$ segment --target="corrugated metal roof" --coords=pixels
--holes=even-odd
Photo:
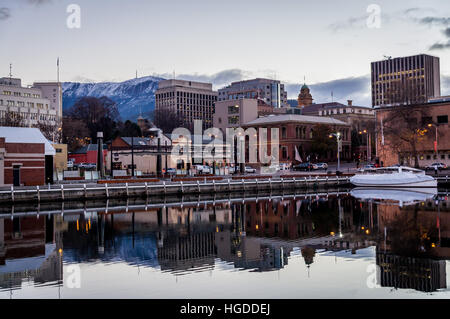
[[[49,155],[53,156],[57,153],[54,148],[41,132],[38,128],[18,127],[0,127],[0,137],[4,137],[6,143],[28,143],[45,144],[45,155]]]

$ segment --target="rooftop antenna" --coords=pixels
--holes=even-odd
[[[12,64],[11,62],[9,66],[10,70],[9,74],[10,80],[11,82],[12,74]]]
[[[138,71],[136,69],[136,80],[138,77]]]
[[[176,79],[176,74],[174,69],[173,72],[173,79]]]
[[[389,56],[383,55],[384,58],[388,60],[392,59],[392,56]]]
[[[333,102],[333,91],[331,91],[331,102]]]
[[[57,59],[57,83],[59,83],[60,82],[59,77],[59,56]]]

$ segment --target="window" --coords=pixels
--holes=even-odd
[[[442,116],[437,116],[437,123],[440,124],[447,124],[448,122],[448,115],[440,115]]]
[[[234,105],[232,106],[228,106],[228,113],[230,114],[234,114],[239,113],[239,105]]]
[[[432,117],[423,117],[422,120],[422,124],[425,125],[431,123],[432,123]]]

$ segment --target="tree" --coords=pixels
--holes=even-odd
[[[11,127],[24,127],[26,126],[25,119],[17,112],[7,111],[4,116],[1,120],[1,124],[2,126]]]
[[[405,105],[400,105],[384,110],[387,114],[383,119],[383,134],[385,138],[385,144],[393,150],[397,151],[401,160],[408,157],[414,160],[414,166],[418,168],[419,167],[418,152],[422,143],[429,138],[426,137],[427,129],[422,121],[430,116],[427,107],[413,107]]]
[[[72,152],[83,146],[87,144],[91,141],[89,134],[89,130],[86,124],[83,120],[79,119],[73,119],[68,117],[64,117],[63,120],[62,129],[63,135],[62,139],[63,143],[68,144],[68,151]]]
[[[46,122],[42,121],[38,121],[38,122],[34,127],[38,128],[45,137],[50,141],[57,143],[61,141],[62,139],[62,128],[61,124],[55,125],[51,125]]]
[[[184,121],[181,115],[172,110],[155,109],[151,114],[152,121],[156,127],[160,128],[164,133],[171,133],[175,128],[182,127],[187,127],[184,125]],[[188,129],[192,129],[189,126]]]
[[[139,126],[135,123],[128,120],[124,122],[126,123],[120,123],[119,126],[119,135],[123,137],[129,137],[133,136],[134,137],[138,137],[142,136],[142,132]]]
[[[117,135],[118,123],[120,119],[116,103],[107,97],[95,98],[97,97],[83,97],[76,102],[69,110],[67,113],[67,120],[80,120],[76,123],[84,122],[88,130],[88,137],[93,141],[95,141],[97,137],[97,132],[103,132],[105,141],[113,139]]]
[[[336,140],[329,137],[332,132],[331,126],[320,124],[316,124],[313,129],[311,145],[311,152],[317,154],[321,158],[328,158],[328,152],[331,150],[335,151],[337,149]]]

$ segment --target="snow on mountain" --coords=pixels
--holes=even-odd
[[[122,82],[107,82],[91,83],[65,82],[62,84],[63,96],[63,110],[66,111],[80,98],[88,96],[99,98],[105,96],[117,103],[118,109],[122,120],[130,120],[135,121],[141,112],[145,116],[154,109],[155,99],[155,92],[158,86],[158,82],[165,79],[157,77],[148,76],[139,78],[132,79]]]

